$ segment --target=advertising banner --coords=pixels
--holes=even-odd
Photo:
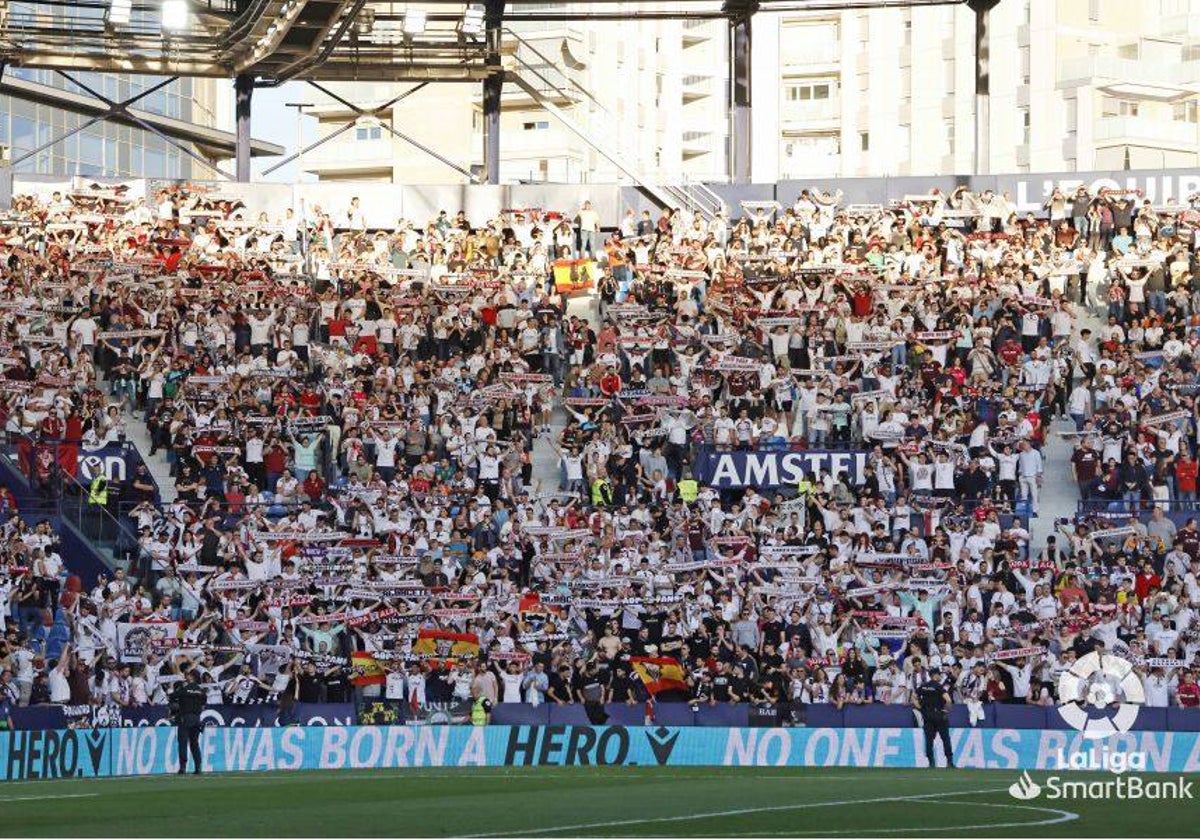
[[[207,771],[337,770],[418,767],[579,766],[781,766],[919,768],[926,766],[921,728],[759,728],[594,726],[419,726],[326,726],[270,728],[206,728],[202,738],[203,761]],[[1200,732],[1131,732],[1101,740],[1087,739],[1080,732],[1041,730],[953,729],[951,738],[956,762],[962,768],[1010,770],[1056,770],[1084,755],[1095,761],[1115,752],[1140,756],[1145,772],[1200,773]],[[119,729],[0,733],[0,780],[43,779],[164,774],[178,769],[174,727],[136,727]]]
[[[866,451],[828,451],[824,450],[720,452],[711,447],[702,447],[697,456],[694,472],[697,479],[703,484],[722,489],[751,487],[760,488],[773,488],[781,486],[795,486],[801,479],[816,472],[848,475],[853,485],[864,482],[867,457]]]

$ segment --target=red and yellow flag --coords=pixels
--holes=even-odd
[[[661,657],[632,657],[630,661],[634,670],[641,679],[652,696],[665,691],[688,691],[688,687],[682,667],[678,660],[672,657],[659,656]]]
[[[479,639],[475,633],[459,633],[441,630],[425,629],[419,631],[417,639],[413,646],[413,652],[434,660],[452,660],[477,658],[479,653]]]
[[[592,290],[594,286],[595,270],[595,262],[587,259],[560,259],[553,262],[553,275],[556,289],[561,294],[567,295],[585,292]]]
[[[370,652],[354,652],[351,658],[351,676],[350,680],[353,685],[359,686],[384,684],[386,680],[385,670]]]

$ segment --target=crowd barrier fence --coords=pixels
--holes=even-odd
[[[48,730],[82,727],[86,728],[170,726],[168,707],[160,704],[138,707],[43,705],[13,709],[12,718],[16,730]],[[785,714],[774,705],[758,706],[744,703],[692,704],[679,702],[655,704],[651,724],[678,727],[756,728],[780,726]],[[798,712],[797,720],[810,728],[908,727],[914,724],[913,711],[905,705],[873,704],[857,705],[807,704]],[[493,724],[524,726],[570,726],[591,724],[583,704],[542,703],[536,706],[524,703],[498,703],[492,711]],[[982,705],[984,716],[973,728],[1028,730],[1071,729],[1055,706],[993,703]],[[268,704],[221,704],[205,707],[202,720],[209,727],[274,727],[282,724],[278,707]],[[354,703],[297,703],[289,721],[307,726],[386,722],[369,714],[360,715]],[[1142,707],[1133,725],[1133,731],[1200,732],[1200,709]],[[464,704],[436,704],[446,715],[431,714],[426,710],[415,716],[403,701],[383,701],[391,713],[387,721],[399,724],[453,718],[466,721],[469,711]],[[636,727],[647,723],[647,710],[644,704],[609,703],[604,706],[610,724]],[[958,703],[951,709],[950,724],[957,727],[970,728],[968,710]],[[449,709],[454,705],[463,705],[462,709]]]

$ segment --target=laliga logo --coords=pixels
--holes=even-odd
[[[1099,739],[1129,731],[1137,718],[1140,705],[1145,702],[1144,688],[1131,663],[1125,659],[1111,655],[1102,657],[1098,652],[1092,652],[1078,660],[1071,669],[1061,674],[1058,682],[1059,708],[1060,715],[1071,727],[1081,732],[1086,739]],[[1097,709],[1108,709],[1115,704],[1116,710],[1101,717],[1091,717],[1085,707],[1089,705]]]

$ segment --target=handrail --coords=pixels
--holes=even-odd
[[[1160,498],[1140,498],[1136,500],[1095,498],[1077,500],[1077,516],[1089,516],[1112,517],[1118,515],[1133,515],[1148,513],[1157,507],[1163,507],[1165,512],[1180,511],[1191,511],[1200,512],[1200,499]]]
[[[64,501],[67,497],[62,491],[64,480],[66,485],[75,487],[75,498],[86,499],[91,487],[84,484],[74,475],[61,469],[59,465],[59,446],[67,442],[62,440],[38,440],[23,432],[8,430],[6,434],[6,446],[0,449],[0,456],[6,459],[18,473],[24,476],[30,485],[30,489],[42,499],[47,498],[33,483],[31,474],[22,469],[20,462],[6,447],[19,446],[22,440],[34,448],[48,444],[53,448],[54,464],[52,475],[51,495],[49,499],[53,501],[53,509],[59,517],[69,519],[71,511],[67,510]],[[104,505],[86,505],[80,504],[75,506],[81,515],[84,507],[97,512],[108,519],[119,532],[122,520]],[[122,448],[133,447],[130,443],[123,443]],[[14,436],[18,442],[13,442]],[[91,535],[84,535],[91,539]]]
[[[572,88],[576,90],[594,104],[607,116],[613,116],[611,112],[585,88],[566,73],[558,68],[554,61],[549,58],[520,34],[505,26],[502,31],[543,61],[546,65],[556,69]],[[546,80],[549,85],[562,92],[561,88]],[[514,56],[524,64],[528,64],[518,57]]]

